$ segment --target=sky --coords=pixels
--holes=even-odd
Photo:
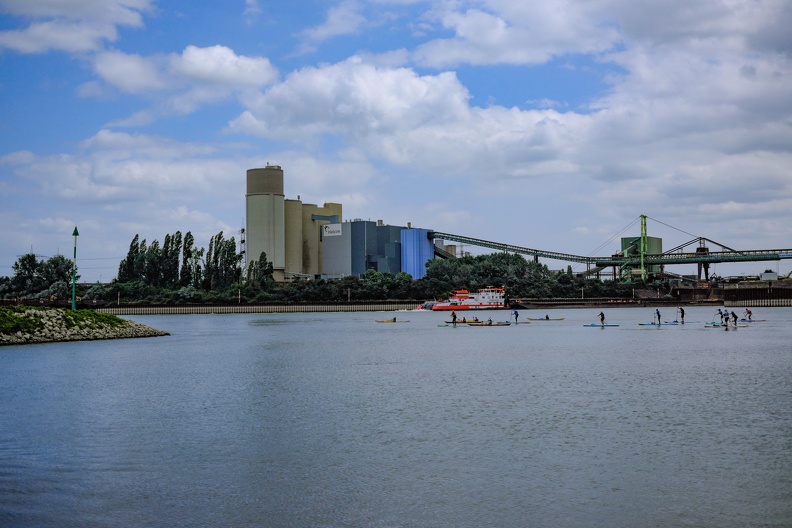
[[[736,250],[792,248],[792,1],[779,0],[362,0],[277,2],[269,0],[0,0],[0,276],[11,276],[19,256],[32,252],[43,258],[73,254],[73,229],[78,227],[77,258],[82,282],[110,281],[134,236],[162,242],[166,234],[191,231],[200,247],[219,231],[238,240],[245,221],[246,170],[273,164],[284,168],[286,197],[316,204],[342,202],[344,219],[371,219],[574,255],[610,255],[620,249],[620,236],[639,236],[638,217],[647,215],[649,236],[662,237],[664,250],[704,237]],[[715,275],[757,274],[768,268],[783,274],[792,272],[792,260],[713,266]],[[566,269],[568,262],[543,261],[552,269]],[[675,266],[667,271],[694,273],[695,267]],[[490,251],[465,246],[473,255]]]

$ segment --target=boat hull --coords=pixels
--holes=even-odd
[[[509,309],[509,307],[501,305],[477,304],[452,304],[438,303],[432,307],[432,311],[457,311],[480,310],[502,310]]]
[[[472,293],[467,290],[455,290],[447,300],[442,302],[438,302],[432,306],[432,311],[461,311],[484,310],[500,310],[509,309],[509,304],[505,296],[504,288],[500,287],[489,287],[480,289],[476,292]]]

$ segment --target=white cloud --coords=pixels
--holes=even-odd
[[[263,57],[250,57],[237,55],[229,48],[217,45],[205,48],[201,48],[194,46],[187,46],[181,55],[172,55],[170,67],[171,71],[194,83],[217,84],[240,87],[248,86],[257,87],[269,84],[277,79],[277,71],[271,64],[269,60]]]
[[[127,118],[115,121],[113,126],[131,126],[147,124],[163,114],[188,114],[203,105],[223,100],[246,91],[268,85],[277,79],[278,73],[267,58],[238,55],[229,48],[222,46],[205,47],[187,46],[181,54],[157,55],[146,57],[114,51],[97,54],[94,64],[95,73],[108,85],[128,93],[145,96],[160,102],[157,106],[137,113]],[[92,83],[81,90],[81,94],[88,96],[102,91]]]
[[[401,166],[416,165],[432,168],[440,174],[454,174],[474,168],[496,167],[499,177],[535,175],[543,170],[567,172],[574,170],[574,165],[564,158],[564,147],[588,126],[589,117],[572,113],[560,114],[551,110],[524,111],[499,107],[485,109],[469,107],[467,91],[452,72],[431,76],[419,76],[412,70],[401,68],[381,68],[352,59],[339,64],[301,70],[259,96],[246,100],[248,110],[228,126],[231,131],[258,134],[266,137],[304,141],[325,135],[337,135],[376,158]]]
[[[300,35],[304,41],[301,52],[306,53],[315,50],[316,46],[327,40],[340,36],[357,33],[366,22],[366,18],[360,13],[362,7],[357,0],[344,0],[339,4],[328,9],[327,17],[324,23],[318,26],[303,30]]]
[[[107,83],[125,92],[136,94],[141,94],[166,90],[172,83],[163,70],[163,61],[160,57],[150,58],[114,51],[97,54],[94,64],[95,72]]]
[[[234,90],[268,85],[277,79],[277,71],[265,57],[248,57],[235,54],[232,49],[222,46],[213,46],[204,48],[188,45],[181,54],[157,55],[147,57],[119,52],[106,52],[98,55],[95,62],[95,71],[106,83],[132,93],[158,92],[172,88],[195,87],[222,87],[226,90]]]
[[[338,64],[317,68],[307,68],[291,74],[283,83],[274,86],[264,93],[244,100],[249,111],[245,118],[247,131],[275,137],[297,137],[334,131],[351,135],[389,132],[396,129],[411,129],[426,121],[454,121],[454,114],[468,111],[466,101],[468,94],[452,73],[421,77],[409,69],[397,68],[380,68],[363,62],[356,57]],[[237,121],[232,124],[232,130],[239,130],[244,123]]]
[[[454,31],[454,37],[432,40],[418,47],[413,54],[414,60],[420,65],[440,68],[463,64],[539,64],[561,55],[579,53],[599,53],[612,48],[619,43],[621,37],[612,20],[608,19],[599,2],[580,3],[569,0],[561,0],[553,2],[511,2],[507,0],[496,0],[488,2],[450,3],[452,9],[438,14],[443,28]],[[464,9],[469,3],[478,6]]]
[[[259,4],[258,0],[245,0],[245,8],[243,14],[246,18],[249,24],[262,12],[262,10]]]
[[[642,212],[744,248],[763,247],[766,240],[792,240],[789,213],[792,208],[792,61],[792,7],[783,0],[692,0],[515,2],[511,0],[460,0],[434,3],[404,25],[426,28],[431,41],[415,32],[391,49],[366,51],[337,63],[296,65],[282,80],[268,58],[244,54],[225,46],[178,45],[182,52],[141,55],[126,51],[98,52],[94,57],[98,81],[82,84],[82,96],[106,96],[114,90],[144,98],[150,106],[113,122],[113,126],[147,125],[164,115],[187,114],[210,102],[236,98],[244,109],[228,126],[228,131],[255,137],[255,147],[238,151],[228,146],[190,143],[152,134],[124,134],[105,129],[81,143],[76,154],[44,156],[20,150],[0,158],[0,169],[20,177],[2,179],[3,189],[29,183],[39,194],[75,208],[113,217],[127,230],[148,226],[150,239],[197,221],[206,232],[243,221],[244,170],[271,161],[287,169],[287,192],[308,202],[340,201],[347,217],[374,217],[561,251],[594,245]],[[565,90],[531,95],[526,107],[474,106],[471,102],[487,98],[470,79],[513,69],[514,79],[546,70],[532,67],[552,61],[610,72],[605,89],[585,107],[564,104]],[[28,14],[36,24],[75,24],[68,39],[48,45],[29,28],[12,37],[20,47],[26,30],[30,49],[95,49],[116,38],[113,32],[123,24],[134,25],[149,3],[110,2],[131,17],[101,15],[91,25],[46,11],[60,9],[58,1],[2,3],[42,9]],[[290,34],[312,44],[370,31],[364,3],[344,2],[329,11],[325,24]],[[409,0],[379,0],[376,5],[417,10],[427,5]],[[531,222],[553,217],[553,231],[531,229]],[[509,68],[476,69],[476,65],[510,64]],[[74,220],[41,209],[38,216]],[[512,101],[528,100],[515,85]],[[515,210],[523,223],[504,221]],[[248,0],[247,9],[257,9],[260,3]],[[349,41],[364,48],[370,41]]]
[[[0,5],[0,10],[13,15],[33,20],[27,28],[18,30],[0,31],[0,46],[24,53],[40,53],[52,50],[58,50],[74,53],[100,50],[105,42],[114,42],[117,38],[117,26],[142,28],[142,14],[151,10],[151,2],[146,0],[4,0]]]

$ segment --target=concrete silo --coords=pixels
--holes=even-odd
[[[285,200],[285,271],[287,276],[303,274],[303,216],[302,212],[305,206],[299,198],[296,200],[289,199]]]
[[[285,232],[285,214],[283,172],[280,166],[270,165],[264,168],[248,169],[247,174],[246,211],[246,249],[248,268],[251,262],[259,259],[260,253],[265,252],[268,260],[273,264],[274,278],[279,281],[283,280],[286,263]]]
[[[304,204],[302,212],[303,224],[302,240],[303,244],[303,259],[302,266],[304,273],[315,276],[322,274],[322,253],[323,247],[321,230],[323,225],[331,223],[338,223],[342,221],[342,204],[336,203],[324,203],[322,207],[311,204]]]

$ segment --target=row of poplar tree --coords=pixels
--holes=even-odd
[[[150,243],[136,235],[131,242],[127,256],[120,262],[117,280],[122,283],[139,281],[154,287],[173,290],[185,287],[201,288],[207,290],[221,290],[239,282],[242,272],[241,268],[242,254],[237,252],[235,237],[225,239],[222,231],[210,238],[208,249],[196,247],[194,236],[188,231],[183,237],[181,231],[166,235],[162,244],[156,239]]]

